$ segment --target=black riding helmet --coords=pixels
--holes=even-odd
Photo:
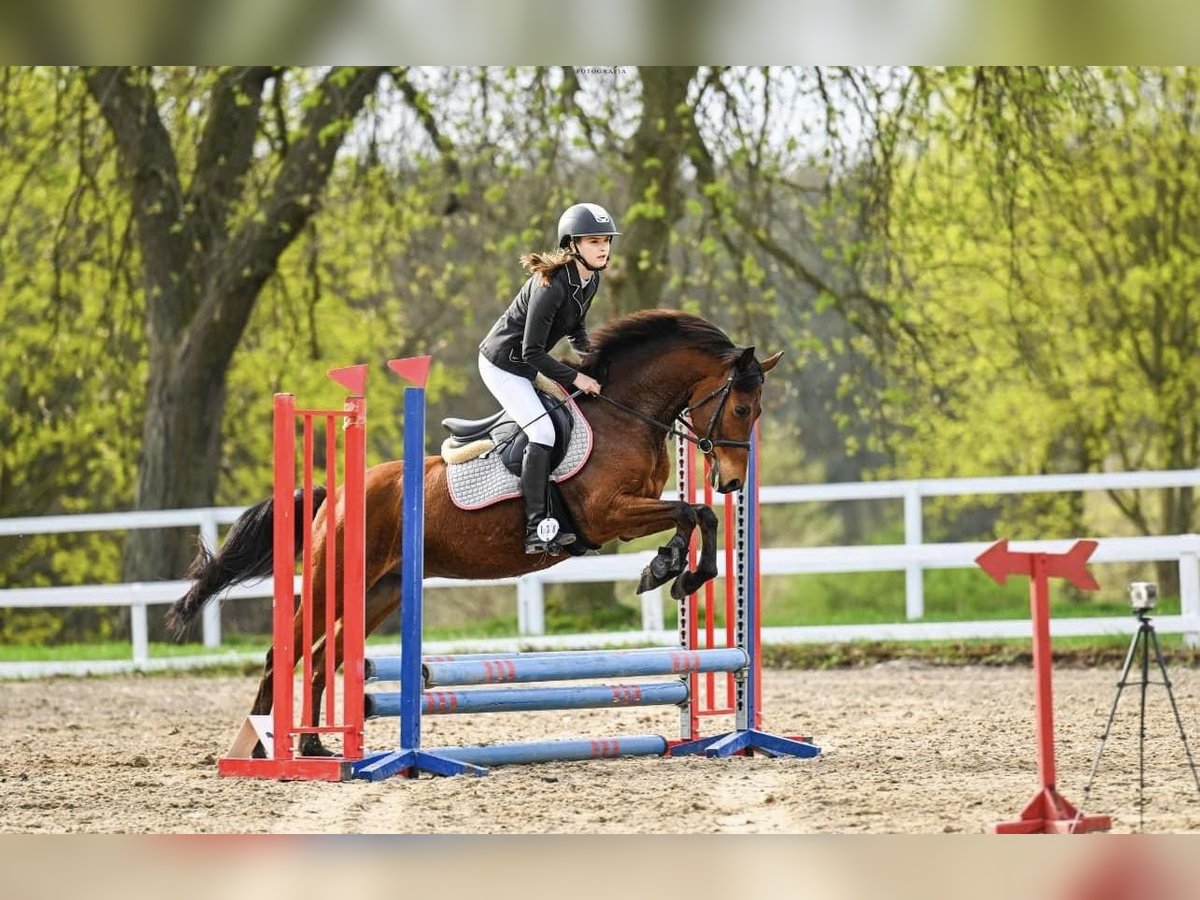
[[[621,232],[617,230],[617,226],[611,215],[601,206],[591,203],[578,203],[568,208],[559,219],[558,228],[558,237],[559,247],[565,249],[577,237],[597,235],[620,236]]]

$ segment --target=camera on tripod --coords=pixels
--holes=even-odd
[[[1083,793],[1086,802],[1098,771],[1102,754],[1112,730],[1122,692],[1132,684],[1137,684],[1141,690],[1139,747],[1138,754],[1139,779],[1138,790],[1139,831],[1144,831],[1145,798],[1146,700],[1147,686],[1157,683],[1165,688],[1196,787],[1200,793],[1200,772],[1192,755],[1155,627],[1148,614],[1156,606],[1158,599],[1158,586],[1152,582],[1131,582],[1129,586],[1129,603],[1138,620],[1138,628],[1131,640],[1105,729],[1100,738],[1090,776]],[[1150,674],[1151,661],[1156,662],[1161,681],[1152,681]],[[1140,678],[1135,682],[1129,677],[1136,661],[1140,666]]]
[[[1158,591],[1157,584],[1153,582],[1131,582],[1129,588],[1129,599],[1130,605],[1135,614],[1141,615],[1153,610],[1157,603],[1158,597]]]

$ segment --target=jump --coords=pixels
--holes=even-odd
[[[753,347],[737,347],[718,327],[697,316],[670,310],[648,310],[617,319],[595,332],[580,371],[604,385],[602,394],[581,396],[578,404],[594,435],[591,456],[576,476],[558,485],[581,540],[597,545],[617,539],[630,540],[674,529],[674,533],[643,572],[638,592],[672,582],[672,597],[687,596],[716,575],[717,518],[709,506],[660,499],[672,466],[667,435],[679,434],[697,444],[710,463],[714,488],[721,494],[738,490],[745,481],[751,432],[760,414],[765,375],[777,365],[782,352],[758,360]],[[510,577],[547,568],[567,559],[566,555],[526,553],[526,513],[520,497],[477,510],[462,510],[452,502],[447,482],[447,465],[439,455],[425,458],[425,575],[470,579]],[[205,603],[230,586],[268,575],[272,565],[272,502],[268,499],[250,508],[233,527],[215,556],[202,549],[187,575],[195,584],[168,612],[168,625],[178,634],[196,619]],[[400,596],[401,492],[403,461],[395,460],[372,466],[366,473],[366,631],[369,635],[398,605]],[[334,603],[335,619],[340,618],[341,597],[325,597],[324,514],[313,519],[314,622],[324,623],[326,602]],[[324,636],[319,626],[314,636],[313,716],[318,717],[324,682]],[[262,715],[271,711],[273,659],[268,651],[263,678],[250,714]],[[698,526],[702,543],[695,571],[687,569],[687,547]],[[327,754],[317,735],[304,735],[300,752],[310,756]],[[301,625],[296,621],[294,646],[301,646]],[[335,511],[336,528],[341,532],[341,510]],[[309,526],[297,515],[298,529]]]

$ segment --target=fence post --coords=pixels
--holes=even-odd
[[[922,498],[919,487],[915,485],[907,485],[904,490],[903,505],[905,545],[909,547],[920,547],[923,542]],[[905,572],[905,602],[906,618],[911,621],[924,618],[923,569],[920,563],[908,563]]]
[[[219,647],[221,643],[221,620],[220,616],[221,602],[209,602],[202,610],[202,621],[203,647]],[[210,509],[203,514],[200,525],[200,539],[211,554],[216,552],[218,541],[218,531],[215,517]]]
[[[148,632],[147,605],[143,603],[134,603],[130,605],[131,628],[132,658],[135,666],[141,666],[146,664],[149,658],[148,649]]]
[[[662,592],[661,586],[644,593],[641,597],[642,625],[643,630],[647,632],[664,631],[664,616]]]
[[[532,635],[539,636],[545,634],[544,606],[544,588],[541,580],[537,575],[531,574],[520,577],[517,584],[518,616],[518,631],[520,635]]]
[[[1195,617],[1200,616],[1200,553],[1194,549],[1190,552],[1181,552],[1179,560],[1179,573],[1181,600],[1181,615]],[[1185,646],[1192,647],[1200,646],[1200,633],[1188,631],[1183,634]]]

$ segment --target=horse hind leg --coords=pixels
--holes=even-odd
[[[274,671],[276,663],[273,647],[266,652],[264,670],[255,699],[250,710],[250,715],[272,715],[274,700]],[[300,755],[330,755],[321,745],[317,735],[304,734],[300,742]],[[320,691],[324,683],[324,674],[319,672],[314,678],[313,695],[313,722],[304,724],[318,725],[320,713]],[[267,752],[260,741],[254,747],[251,754],[253,758],[266,758]],[[322,655],[324,640],[313,654],[314,667],[316,671],[321,664],[317,661]],[[294,656],[288,668],[290,674],[294,670],[296,661]],[[300,635],[294,635],[294,647],[299,647]],[[315,745],[310,741],[315,738]]]
[[[379,578],[367,592],[364,628],[364,636],[374,631],[398,605],[400,594],[400,575],[393,573],[388,573]],[[329,642],[323,639],[314,650],[313,659],[314,674],[311,689],[314,727],[319,724],[321,713],[321,701],[326,685],[326,658]],[[300,739],[300,756],[329,756],[333,753],[326,747],[317,733],[305,733]],[[344,654],[341,619],[335,624],[333,640],[334,660],[334,672],[343,665]]]
[[[327,637],[323,636],[319,641],[314,640],[312,655],[313,676],[309,686],[309,696],[311,700],[311,721],[302,724],[311,727],[318,727],[321,721],[322,703],[326,682],[326,653],[328,645]],[[324,757],[335,755],[323,743],[318,733],[306,732],[300,735],[299,746],[299,755],[309,757],[319,756]],[[335,648],[341,628],[335,625]]]

